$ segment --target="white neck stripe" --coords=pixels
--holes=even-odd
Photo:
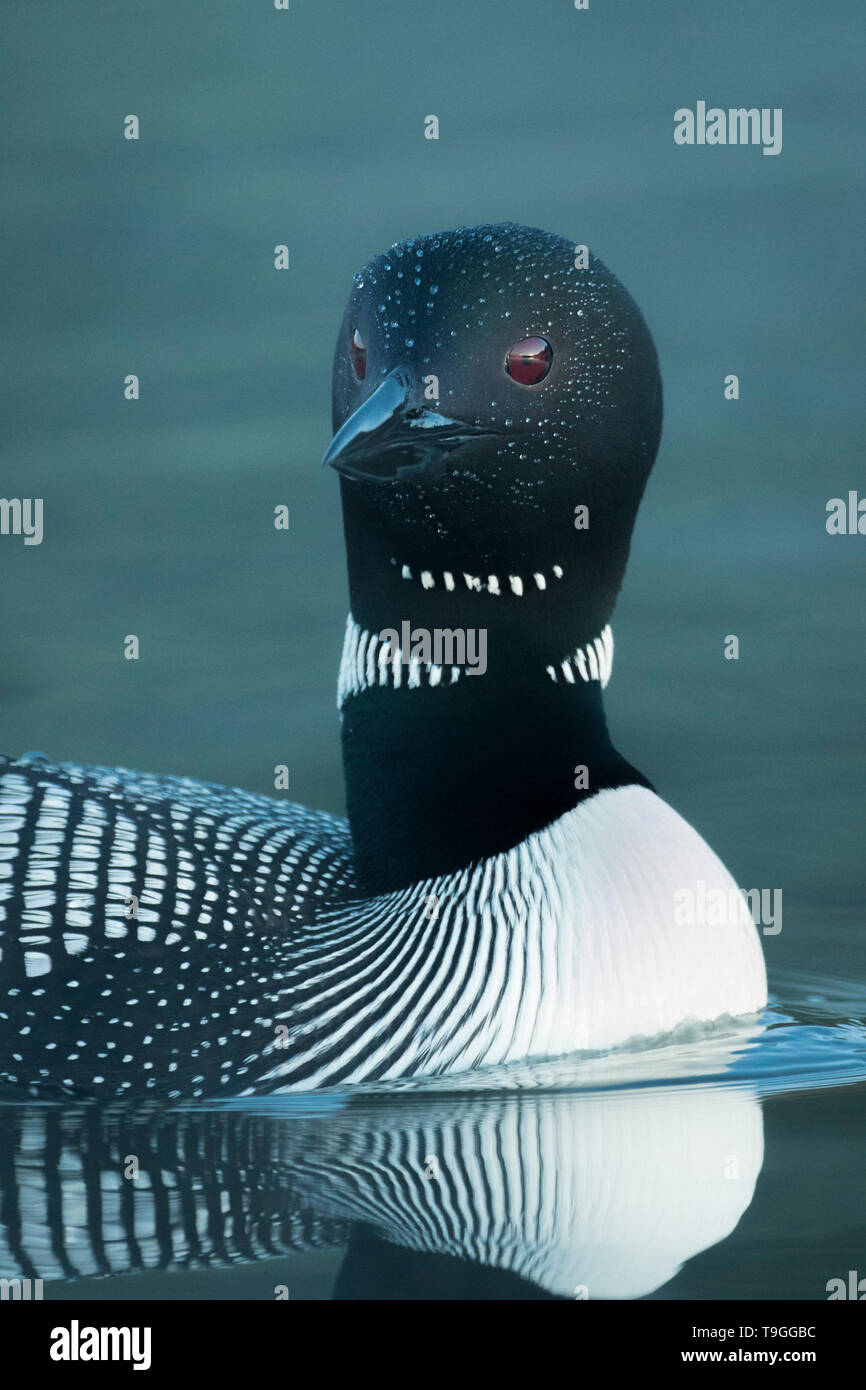
[[[467,667],[445,666],[422,662],[416,658],[404,663],[401,650],[392,651],[388,641],[381,642],[378,634],[361,628],[349,613],[338,680],[337,703],[340,708],[349,697],[376,686],[398,689],[403,685],[409,688],[448,686],[467,673]],[[550,664],[544,669],[553,681],[574,684],[577,678],[585,682],[599,681],[604,689],[610,680],[613,657],[613,636],[608,624],[600,636],[568,656],[556,666]]]
[[[575,669],[582,680],[587,681],[599,680],[603,689],[609,682],[612,670],[614,642],[611,628],[608,623],[599,637],[579,648],[574,654],[567,657],[556,667],[552,665],[546,666],[546,672],[555,683],[561,678],[567,683],[575,683]]]

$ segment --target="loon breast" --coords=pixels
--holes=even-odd
[[[561,949],[570,967],[571,1020],[560,1014],[555,1046],[563,1042],[563,1029],[577,1035],[585,1048],[604,1049],[671,1031],[685,1024],[756,1013],[767,1004],[765,960],[748,906],[729,872],[699,834],[654,792],[640,785],[606,790],[580,804],[540,836],[549,865],[559,870]],[[702,911],[709,901],[716,911]]]
[[[515,848],[458,873],[438,877],[323,917],[320,940],[309,945],[314,985],[303,992],[301,968],[286,1021],[293,1044],[264,1079],[276,1087],[312,1087],[466,1070],[611,1048],[669,1033],[683,1025],[755,1013],[766,1004],[766,974],[758,937],[744,900],[729,873],[700,836],[653,792],[634,785],[600,792]],[[682,895],[721,896],[725,909],[719,921],[696,922],[680,909]]]

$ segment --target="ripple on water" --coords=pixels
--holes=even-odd
[[[308,1114],[340,1104],[342,1099],[371,1102],[400,1093],[420,1098],[432,1094],[470,1095],[529,1091],[619,1093],[629,1089],[693,1086],[748,1089],[755,1097],[844,1085],[866,1080],[866,988],[853,982],[790,973],[778,976],[769,1007],[757,1018],[685,1028],[662,1039],[636,1041],[633,1045],[603,1054],[578,1053],[547,1061],[478,1069],[467,1073],[436,1078],[406,1079],[330,1091],[282,1093],[256,1098],[219,1099],[215,1106],[262,1111],[298,1110]]]

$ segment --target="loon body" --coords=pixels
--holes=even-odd
[[[339,683],[348,820],[189,780],[55,764],[39,756],[0,764],[0,1080],[31,1092],[179,1098],[323,1086],[427,1075],[608,1047],[763,1007],[767,983],[757,933],[745,912],[718,926],[678,923],[675,895],[699,884],[738,897],[732,878],[704,842],[612,747],[601,703],[614,658],[610,618],[625,566],[633,521],[661,434],[661,389],[654,345],[636,305],[600,261],[579,269],[571,242],[513,225],[468,228],[398,244],[358,274],[334,355],[334,437],[325,458],[341,475],[351,603]]]

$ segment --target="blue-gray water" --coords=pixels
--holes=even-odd
[[[864,537],[826,534],[826,500],[863,486],[863,349],[858,298],[864,157],[857,58],[863,18],[854,3],[621,4],[441,0],[434,6],[297,1],[283,14],[264,0],[152,0],[149,4],[17,5],[4,26],[6,315],[1,495],[45,498],[43,545],[0,539],[0,741],[3,751],[179,773],[269,792],[276,763],[289,765],[293,799],[339,811],[342,805],[334,682],[347,600],[336,483],[318,467],[329,432],[330,354],[353,270],[394,239],[459,223],[514,218],[589,243],[636,296],[657,340],[666,390],[666,425],[614,624],[618,651],[607,706],[617,746],[708,839],[743,886],[783,889],[783,931],[764,940],[779,1025],[747,1047],[734,1069],[700,1052],[691,1081],[664,1080],[687,1127],[694,1095],[717,1094],[723,1145],[726,1095],[747,1093],[763,1120],[765,1153],[738,1225],[676,1272],[648,1261],[644,1292],[666,1297],[823,1297],[827,1279],[866,1264],[863,1224],[863,817]],[[130,1274],[92,1283],[94,1295],[268,1297],[284,1282],[294,1297],[329,1296],[359,1221],[391,1244],[401,1239],[297,1162],[379,1133],[432,1133],[453,1153],[522,1108],[541,1162],[569,1177],[573,1138],[588,1123],[601,1161],[615,1129],[598,1128],[587,1095],[617,1087],[610,1073],[588,1085],[567,1071],[501,1095],[343,1100],[308,1115],[291,1102],[260,1117],[272,1158],[226,1164],[230,1189],[273,1188],[275,1211],[316,1211],[338,1243],[271,1257],[253,1248],[207,1269]],[[672,112],[698,101],[783,108],[784,150],[676,147]],[[31,1125],[39,1153],[43,1110],[0,1117],[7,1156]],[[644,1133],[620,1087],[621,1134]],[[33,1177],[23,1215],[39,1226],[38,1182]],[[141,636],[141,660],[122,660],[125,634]],[[274,244],[290,245],[291,270],[274,272]],[[141,401],[123,400],[123,377],[141,376]],[[276,504],[291,507],[290,532],[272,529]],[[723,400],[723,377],[739,374],[741,400]],[[141,117],[141,140],[121,138],[126,114]],[[440,141],[422,138],[427,113],[440,116]],[[740,636],[740,661],[722,659],[728,633]],[[523,1217],[505,1208],[505,1242]],[[239,1121],[214,1111],[216,1130]]]

